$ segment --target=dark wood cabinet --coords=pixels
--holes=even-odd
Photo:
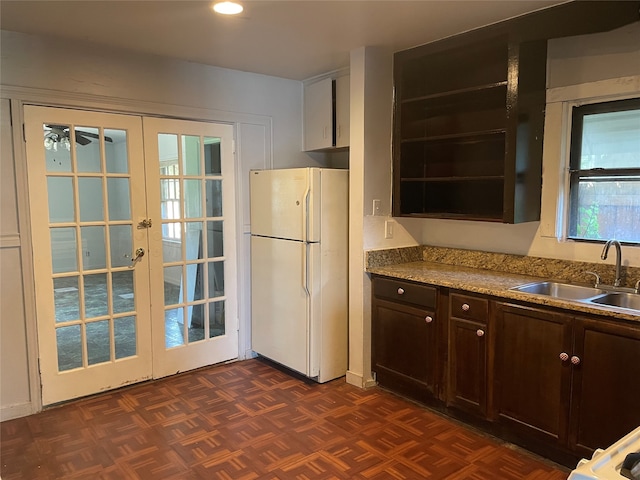
[[[598,319],[576,318],[574,322],[574,348],[571,355],[579,360],[578,364],[573,366],[571,409],[569,438],[570,448],[584,457],[591,454],[594,449],[606,447],[640,425],[640,326],[609,322]]]
[[[380,385],[413,399],[568,466],[574,465],[578,459],[590,457],[596,448],[606,448],[640,424],[640,322],[616,320],[603,316],[577,315],[571,311],[522,303],[507,303],[495,297],[374,275],[372,307],[372,368]]]
[[[511,431],[518,432],[553,445],[564,444],[567,439],[571,369],[569,358],[571,354],[571,318],[541,309],[497,303],[495,328],[496,344],[495,356],[494,417],[497,421],[507,425]]]
[[[428,403],[437,397],[437,378],[438,368],[437,345],[436,288],[407,282],[375,277],[373,281],[372,342],[372,368],[380,385],[394,390],[411,398]]]
[[[494,413],[496,420],[507,427],[510,435],[525,446],[543,453],[556,449],[573,455],[577,458],[591,456],[595,448],[606,448],[640,424],[640,325],[609,321],[604,318],[585,318],[548,310],[515,305],[498,304],[496,310],[496,331]]]
[[[488,323],[488,299],[459,293],[452,293],[450,297],[449,320],[448,330],[449,340],[447,399],[447,406],[463,411],[482,418],[486,418],[487,398],[487,343],[489,338]]]

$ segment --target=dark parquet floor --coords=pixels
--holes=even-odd
[[[39,414],[3,422],[0,426],[1,476],[3,480],[24,479],[112,479],[303,480],[348,479],[381,480],[425,479],[434,480],[565,480],[568,473],[525,452],[463,427],[424,408],[377,388],[364,390],[348,385],[343,378],[321,385],[291,376],[266,362],[255,359],[196,371],[99,395],[46,410]]]

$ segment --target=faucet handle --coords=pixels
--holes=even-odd
[[[590,271],[586,271],[583,273],[589,274],[595,276],[595,280],[594,287],[596,288],[600,286],[601,280],[600,275],[595,272]]]
[[[640,293],[640,278],[635,284],[634,290],[636,294]]]

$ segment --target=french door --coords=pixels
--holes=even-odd
[[[146,172],[150,216],[154,222],[151,232],[150,272],[152,317],[159,328],[153,328],[154,376],[159,377],[238,357],[236,279],[235,202],[233,147],[233,128],[229,125],[203,123],[144,117],[143,121],[146,158]]]
[[[39,353],[43,405],[47,405],[148,379],[237,358],[237,301],[234,293],[235,287],[235,214],[232,127],[228,125],[175,121],[54,108],[25,106],[25,124],[34,261]]]

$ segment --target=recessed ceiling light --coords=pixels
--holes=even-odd
[[[218,13],[228,15],[233,15],[241,13],[243,11],[243,7],[238,3],[230,1],[225,1],[221,2],[213,4],[213,10]]]

